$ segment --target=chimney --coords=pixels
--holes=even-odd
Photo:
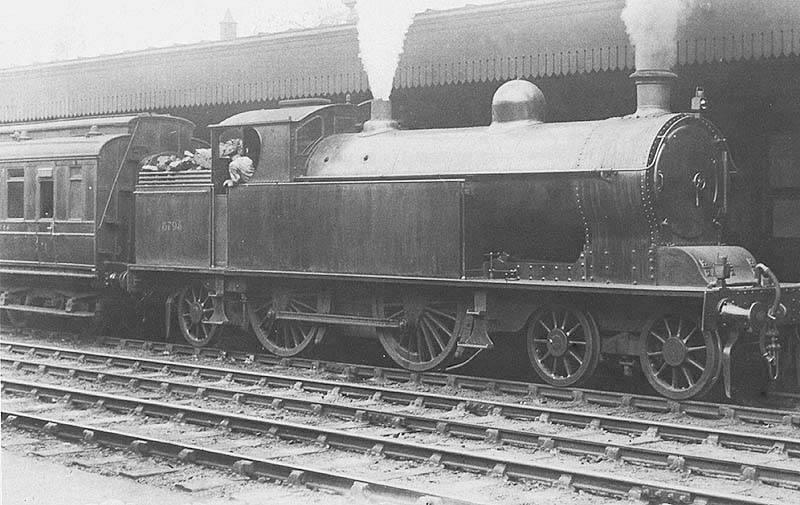
[[[220,23],[220,40],[224,40],[223,41],[236,39],[237,35],[237,24],[233,18],[230,9],[227,9],[223,19]]]
[[[644,117],[655,116],[670,113],[671,88],[673,81],[677,78],[676,74],[666,70],[645,69],[641,70],[637,70],[629,77],[635,81],[637,90],[637,108],[634,117]]]
[[[390,100],[380,99],[373,99],[371,103],[371,113],[369,121],[365,122],[362,129],[362,133],[374,133],[391,129],[397,129],[398,125],[396,121],[392,119],[392,106]]]
[[[358,17],[355,8],[356,0],[342,0],[342,2],[347,9],[349,10],[347,19],[349,23],[356,23]]]

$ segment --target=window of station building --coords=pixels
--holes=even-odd
[[[295,154],[302,156],[307,156],[311,150],[322,137],[323,133],[323,121],[322,117],[316,116],[307,121],[296,129],[295,136]]]
[[[80,220],[84,219],[85,207],[85,200],[83,188],[83,174],[81,166],[70,166],[69,171],[68,219],[73,220]]]
[[[52,219],[54,216],[54,191],[53,170],[49,167],[37,169],[37,177],[39,188],[39,202],[38,217],[41,219]]]
[[[20,219],[24,218],[24,169],[9,169],[7,173],[7,218],[12,219]]]

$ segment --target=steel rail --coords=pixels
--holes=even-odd
[[[473,473],[477,472],[517,480],[541,482],[585,492],[623,498],[634,498],[653,503],[683,505],[694,503],[737,505],[765,505],[772,502],[744,496],[709,492],[703,489],[613,476],[607,473],[587,471],[560,465],[528,462],[471,452],[402,441],[393,438],[354,434],[345,431],[205,409],[115,395],[95,393],[73,388],[49,386],[37,383],[21,381],[3,381],[2,386],[5,393],[25,394],[53,402],[67,402],[86,408],[99,406],[112,411],[177,420],[206,427],[220,426],[232,431],[277,437],[283,439],[322,445],[340,450],[378,455],[396,459],[435,463],[446,468]]]
[[[160,457],[200,466],[233,470],[252,479],[264,478],[314,489],[330,489],[345,493],[349,492],[406,501],[410,503],[439,503],[431,498],[439,498],[444,505],[477,505],[477,503],[440,494],[427,492],[334,472],[328,472],[303,466],[286,464],[271,459],[261,459],[184,443],[170,441],[82,424],[46,418],[25,413],[2,409],[3,425],[28,430],[42,431],[51,435],[74,442],[91,443],[118,450],[129,450],[139,455]]]
[[[528,396],[565,402],[578,401],[610,408],[619,407],[650,412],[680,414],[692,417],[715,419],[729,418],[755,424],[786,424],[800,427],[800,412],[696,401],[676,401],[661,397],[577,388],[563,388],[542,384],[435,372],[421,373],[400,369],[299,358],[283,358],[266,354],[256,354],[240,351],[228,351],[212,348],[197,348],[187,345],[114,338],[106,338],[103,342],[110,346],[161,353],[232,360],[269,366],[275,366],[342,373],[353,379],[375,379],[398,383],[412,382],[423,385]]]
[[[640,465],[646,465],[713,476],[724,476],[729,478],[758,481],[765,484],[800,488],[800,471],[752,463],[744,464],[721,459],[627,445],[602,442],[538,432],[531,429],[519,430],[498,428],[472,423],[438,419],[425,416],[391,412],[314,400],[306,400],[284,395],[266,394],[238,389],[220,388],[125,374],[116,374],[21,360],[10,360],[2,358],[0,362],[17,370],[93,381],[130,388],[226,401],[275,409],[282,409],[312,415],[325,415],[373,424],[401,426],[412,431],[439,433],[443,435],[546,450],[554,450],[573,455],[596,457]]]
[[[515,419],[540,421],[573,427],[599,429],[636,437],[641,436],[685,443],[707,443],[724,447],[761,452],[780,451],[793,458],[800,457],[800,439],[773,437],[758,434],[698,427],[688,425],[586,412],[535,405],[528,405],[469,399],[463,397],[405,390],[355,383],[251,372],[227,368],[205,366],[161,360],[94,353],[77,350],[21,344],[5,345],[5,350],[28,355],[56,359],[72,359],[80,362],[105,366],[130,368],[143,371],[196,377],[207,380],[224,380],[250,386],[302,389],[306,391],[328,394],[334,391],[339,395],[355,399],[372,399],[402,405],[415,405],[444,410],[460,409],[478,414],[489,414]]]

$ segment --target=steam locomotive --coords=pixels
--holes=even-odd
[[[284,102],[278,109],[247,111],[211,126],[211,168],[180,171],[141,171],[133,194],[135,255],[117,280],[130,294],[165,299],[167,333],[173,320],[188,343],[202,347],[223,336],[225,326],[236,326],[254,335],[269,352],[294,357],[320,343],[334,326],[380,341],[388,355],[402,367],[416,371],[435,370],[500,345],[511,333],[523,333],[531,366],[542,380],[557,387],[588,384],[601,358],[616,359],[626,368],[639,367],[657,392],[674,400],[704,396],[721,377],[730,396],[732,351],[737,342],[756,342],[773,377],[797,358],[800,321],[800,285],[781,285],[772,272],[741,247],[720,244],[728,203],[729,178],[734,170],[723,135],[699,113],[669,113],[671,73],[658,70],[636,71],[638,108],[634,114],[600,121],[545,123],[545,98],[534,84],[516,79],[500,86],[492,101],[493,123],[487,127],[403,131],[392,119],[389,101],[373,100],[370,119],[361,125],[358,107],[316,99]],[[245,156],[255,169],[248,181],[232,176],[232,158]],[[232,143],[241,147],[233,154],[223,147]]]

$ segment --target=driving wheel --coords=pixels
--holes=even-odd
[[[401,296],[383,297],[374,300],[374,313],[376,318],[396,320],[403,323],[403,328],[378,328],[378,337],[388,355],[401,367],[414,371],[427,371],[446,365],[455,352],[459,332],[465,315],[465,305],[460,301],[440,299],[414,294],[406,294]]]
[[[248,300],[248,319],[254,334],[265,349],[278,356],[285,357],[296,356],[322,341],[328,325],[307,321],[275,318],[276,312],[313,313],[330,313],[330,296],[311,293],[297,293],[286,291],[277,291],[270,296],[252,297]]]

